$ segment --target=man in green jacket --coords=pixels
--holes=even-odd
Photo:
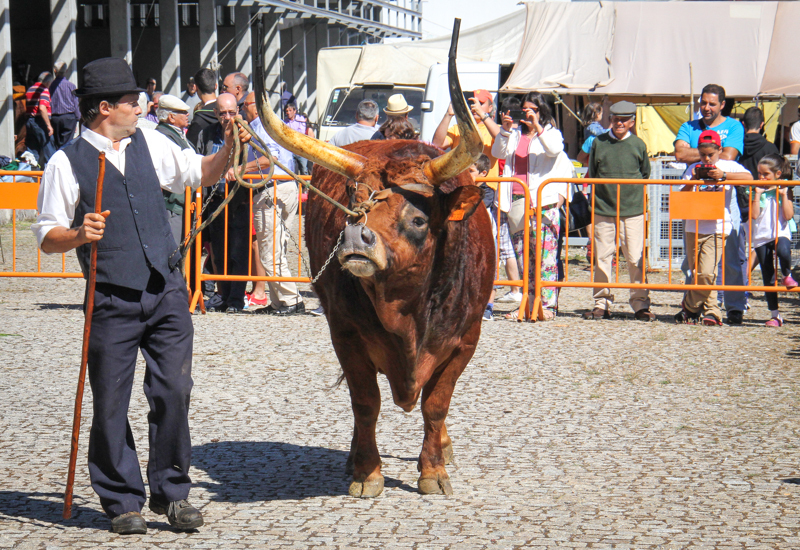
[[[595,204],[594,229],[594,282],[606,283],[614,279],[612,272],[612,259],[616,253],[617,217],[619,224],[619,239],[626,261],[631,283],[645,283],[644,258],[645,210],[643,185],[624,185],[602,184],[594,186]],[[620,101],[610,107],[611,124],[608,132],[597,137],[591,145],[587,177],[593,178],[634,179],[650,179],[650,166],[646,144],[631,131],[635,124],[636,105],[627,101]],[[583,314],[584,319],[609,319],[614,297],[611,288],[595,288],[594,293],[594,309]],[[629,302],[634,312],[635,320],[654,321],[656,316],[650,311],[649,291],[644,289],[631,289]]]
[[[179,98],[175,96],[165,94],[160,97],[159,105],[156,114],[159,121],[156,130],[163,134],[183,150],[191,148],[194,152],[194,147],[188,142],[185,136],[185,131],[189,124],[189,106]],[[168,213],[170,227],[177,244],[182,244],[184,231],[184,211],[185,195],[164,191],[165,202]]]

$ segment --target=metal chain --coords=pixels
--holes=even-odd
[[[173,252],[168,257],[172,257],[176,252],[180,252],[182,257],[180,267],[183,275],[185,275],[185,262],[190,245],[196,237],[199,232],[196,230],[198,226],[197,221],[202,218],[215,194],[214,189],[220,184],[219,180],[217,183],[210,187],[210,192],[198,212],[196,208],[193,213],[190,232],[185,236],[183,240]],[[230,166],[234,151],[232,148],[225,166],[222,173],[224,175]],[[233,195],[238,188],[238,182],[230,194]],[[185,204],[184,209],[190,206]]]
[[[342,240],[344,233],[344,228],[340,233],[336,243],[331,253],[325,262],[316,276],[311,280],[311,284],[314,284],[319,278],[325,270],[337,252]]]
[[[211,192],[199,211],[194,210],[193,229],[176,250],[182,250],[182,267],[185,263],[189,247],[200,231],[208,225],[227,205],[240,186],[251,189],[258,189],[266,186],[271,180],[276,166],[280,168],[297,183],[318,195],[351,218],[359,218],[364,215],[369,208],[366,204],[361,204],[351,210],[301,178],[272,155],[265,143],[245,121],[235,117],[233,122],[237,126],[246,130],[254,140],[245,144],[244,150],[245,164],[251,146],[259,153],[270,161],[270,172],[265,179],[260,164],[258,168],[263,180],[252,183],[245,182],[243,178],[244,168],[240,163],[241,144],[236,137],[224,170],[223,176],[231,164],[232,157],[236,184],[233,189],[207,220],[197,227],[197,222],[205,212],[215,194]],[[335,246],[319,273],[312,280],[312,285],[327,267],[337,251],[345,231],[342,230]],[[296,242],[281,217],[281,226],[293,243],[300,251],[300,245]],[[301,254],[301,260],[309,276],[311,271]],[[271,201],[273,209],[275,207],[274,198],[267,195],[265,199]]]

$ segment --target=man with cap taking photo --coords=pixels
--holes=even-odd
[[[593,186],[595,210],[594,223],[594,282],[606,283],[612,280],[612,259],[616,252],[616,223],[617,211],[619,216],[619,241],[626,259],[630,281],[637,284],[645,282],[644,260],[645,212],[643,185],[624,185],[602,184]],[[611,118],[609,131],[596,137],[592,143],[589,158],[587,178],[650,179],[650,166],[646,144],[631,132],[635,124],[636,105],[627,101],[620,101],[610,107]],[[609,319],[614,297],[610,288],[596,288],[593,293],[594,309],[583,314],[584,319]],[[656,316],[650,311],[649,291],[645,289],[631,289],[629,302],[634,312],[634,319],[642,321],[654,321]]]
[[[494,105],[491,94],[487,90],[477,89],[473,93],[473,97],[469,98],[471,110],[478,130],[484,145],[483,154],[490,158],[491,166],[487,177],[499,177],[498,159],[492,155],[492,146],[501,128],[493,119]],[[451,103],[439,125],[435,131],[431,141],[435,145],[447,149],[455,148],[460,141],[460,132],[457,125],[450,126],[455,114]],[[497,184],[488,184],[495,190]]]
[[[145,534],[148,526],[140,513],[147,498],[127,414],[139,349],[146,362],[144,389],[149,403],[149,457],[147,477],[150,488],[149,508],[156,514],[166,514],[169,523],[179,530],[195,529],[203,524],[202,514],[186,500],[192,483],[188,475],[191,455],[188,412],[192,384],[191,371],[193,331],[185,282],[176,266],[181,258],[167,221],[162,190],[180,193],[188,186],[213,185],[226,167],[234,139],[232,128],[226,133],[224,146],[215,154],[204,157],[180,148],[157,131],[137,129],[139,87],[128,64],[121,58],[102,58],[83,67],[83,87],[77,90],[84,128],[81,136],[54,155],[45,169],[38,199],[39,218],[32,227],[41,250],[47,253],[63,253],[75,248],[84,276],[88,276],[91,243],[98,242],[96,284],[87,369],[93,396],[93,413],[88,456],[90,480],[115,534]],[[103,214],[94,214],[99,152],[105,152],[107,162],[104,181]]]

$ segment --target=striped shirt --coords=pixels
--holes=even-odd
[[[50,86],[49,90],[52,113],[54,115],[59,115],[73,113],[80,119],[80,113],[78,103],[78,98],[72,93],[76,88],[72,82],[63,77],[57,77]]]
[[[29,88],[26,93],[26,98],[27,114],[31,116],[38,116],[40,108],[44,107],[49,115],[51,114],[50,96],[49,91],[41,82],[37,82]]]

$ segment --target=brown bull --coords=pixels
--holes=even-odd
[[[383,373],[390,383],[394,402],[406,411],[413,409],[421,394],[425,433],[419,460],[419,490],[423,493],[453,493],[445,466],[452,454],[452,445],[444,424],[455,384],[474,353],[480,335],[482,315],[492,290],[495,252],[489,215],[481,200],[481,193],[464,171],[483,148],[455,75],[454,46],[450,63],[451,94],[463,139],[455,150],[444,154],[436,147],[414,141],[396,140],[361,142],[340,149],[289,130],[272,113],[262,92],[260,110],[266,131],[282,146],[317,163],[311,183],[340,203],[367,213],[353,220],[327,202],[311,193],[306,213],[307,225],[306,239],[313,273],[320,271],[341,238],[335,257],[314,286],[325,310],[334,347],[349,388],[355,423],[348,464],[354,472],[349,494],[361,497],[379,496],[384,485],[375,433],[381,400],[376,374]]]

